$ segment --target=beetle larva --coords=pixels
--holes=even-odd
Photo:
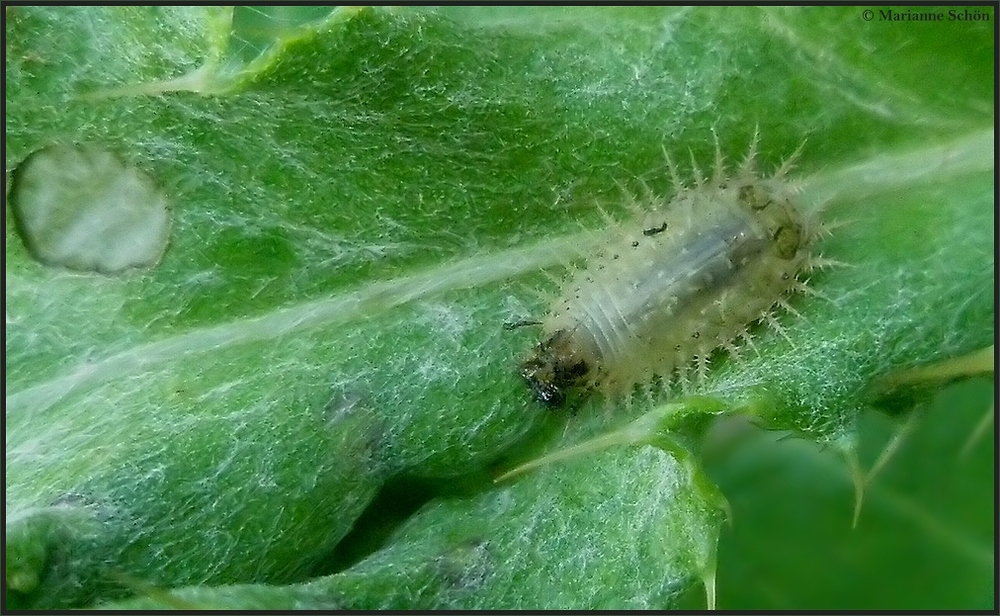
[[[694,186],[683,187],[670,167],[677,193],[666,203],[646,208],[640,219],[612,224],[609,243],[569,280],[565,290],[542,323],[544,337],[519,371],[537,400],[550,407],[562,406],[570,390],[599,391],[610,397],[628,395],[636,385],[651,383],[654,378],[685,381],[692,366],[703,376],[710,353],[721,347],[735,353],[734,340],[747,334],[747,327],[756,320],[776,324],[772,312],[776,305],[791,309],[784,301],[786,294],[806,288],[796,277],[813,263],[809,250],[820,231],[814,216],[805,216],[793,202],[798,189],[786,178],[795,154],[770,177],[762,177],[755,171],[756,135],[745,162],[733,175],[726,175],[717,144],[716,167],[710,179],[702,178],[696,169]]]

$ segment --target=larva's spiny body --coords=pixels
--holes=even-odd
[[[761,177],[755,172],[756,136],[745,162],[733,176],[726,175],[717,143],[715,172],[707,180],[695,169],[695,186],[683,187],[670,164],[676,194],[666,204],[645,209],[634,222],[611,223],[611,241],[585,268],[575,273],[543,322],[544,338],[520,369],[537,400],[552,408],[564,404],[569,390],[599,391],[609,398],[628,396],[636,385],[650,384],[656,379],[685,381],[693,364],[703,377],[710,353],[721,347],[735,353],[734,340],[746,336],[749,324],[763,320],[777,327],[772,311],[776,305],[791,309],[784,300],[786,294],[806,288],[796,275],[818,262],[808,251],[822,230],[813,216],[804,215],[793,202],[798,189],[786,179],[795,154],[770,177]]]

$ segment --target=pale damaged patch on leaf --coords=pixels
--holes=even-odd
[[[123,163],[116,155],[94,146],[56,144],[37,150],[14,171],[8,199],[21,238],[31,255],[42,263],[80,271],[93,271],[110,274],[134,268],[147,268],[157,264],[165,251],[171,227],[171,214],[166,197],[145,172]]]

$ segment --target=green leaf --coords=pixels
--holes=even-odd
[[[684,590],[710,582],[720,513],[691,456],[704,422],[679,423],[653,447],[615,447],[495,486],[491,477],[512,464],[619,429],[654,408],[642,401],[603,413],[597,403],[550,417],[531,400],[516,367],[538,338],[531,330],[504,331],[503,323],[542,314],[553,286],[546,278],[600,240],[602,212],[626,216],[625,193],[670,193],[662,148],[710,164],[715,131],[728,161],[741,159],[759,126],[762,167],[772,170],[808,137],[799,168],[806,208],[825,200],[824,218],[847,222],[820,246],[824,255],[849,265],[817,272],[810,285],[827,298],[794,298],[802,319],[780,318],[788,338],[762,328],[742,361],[719,355],[708,378],[692,389],[768,425],[850,448],[859,412],[873,402],[869,386],[897,370],[968,353],[993,343],[993,41],[991,21],[923,23],[864,22],[858,9],[643,8],[639,9],[344,9],[309,14],[205,8],[14,8],[7,8],[7,169],[14,173],[32,153],[54,144],[86,144],[151,177],[170,204],[173,219],[167,250],[155,268],[113,275],[73,272],[35,261],[19,233],[9,180],[6,261],[7,577],[12,605],[40,608],[90,605],[135,592],[170,602],[169,588],[198,605],[394,607],[671,607]],[[407,519],[380,551],[355,563],[338,560],[343,540],[385,485],[431,485],[428,505]]]
[[[993,416],[991,382],[984,380],[948,387],[913,421],[894,421],[876,414],[865,414],[860,421],[862,466],[871,470],[891,445],[895,452],[869,481],[857,529],[851,530],[853,485],[847,467],[831,453],[802,440],[776,441],[774,435],[735,430],[724,440],[718,430],[708,467],[734,506],[734,525],[723,530],[720,544],[719,605],[767,611],[795,609],[802,605],[831,610],[976,610],[993,610],[995,577],[994,558],[994,444],[988,433],[970,442],[977,424]],[[700,593],[691,593],[691,606],[702,604]]]

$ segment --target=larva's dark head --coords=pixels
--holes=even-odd
[[[575,356],[568,333],[564,330],[560,330],[537,346],[533,353],[521,366],[520,374],[530,388],[535,399],[550,408],[558,408],[565,403],[568,390],[582,383],[589,370],[587,362]]]
[[[558,408],[564,404],[566,397],[565,392],[555,383],[550,370],[547,370],[545,366],[530,360],[522,364],[521,375],[531,390],[534,398],[549,408]]]

